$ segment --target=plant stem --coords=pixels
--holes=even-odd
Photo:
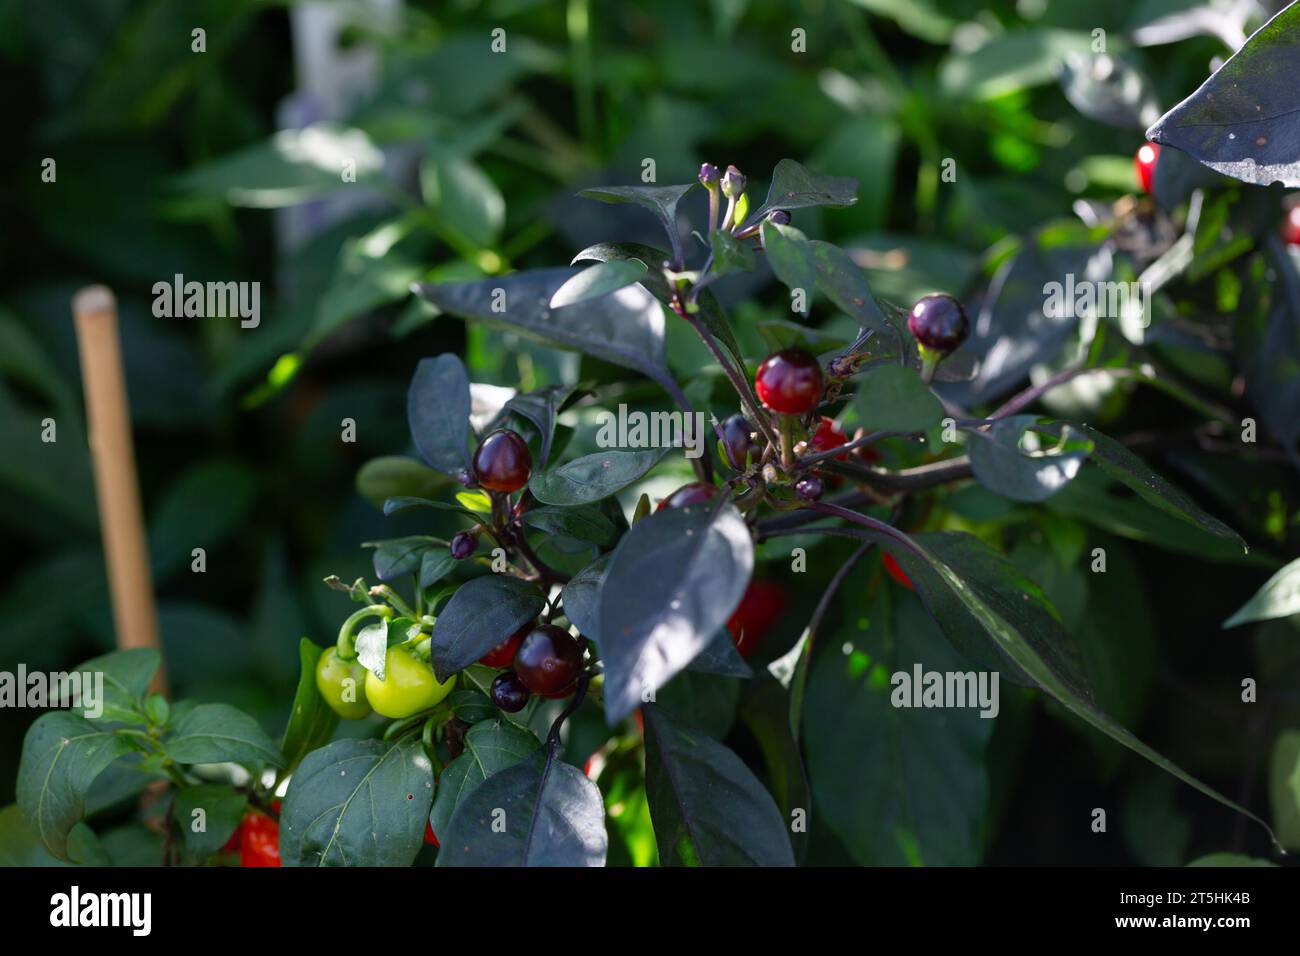
[[[589,675],[583,674],[578,680],[577,686],[572,700],[553,722],[547,736],[546,745],[546,756],[538,790],[539,794],[544,791],[553,764],[562,726],[565,720],[574,713],[584,700],[590,679]],[[530,849],[533,835],[533,829],[537,821],[534,814],[525,839],[524,854],[526,859]]]
[[[747,416],[760,431],[773,447],[779,447],[779,440],[773,431],[769,420],[756,405],[743,378],[730,363],[720,347],[698,315],[687,313],[686,318],[690,322],[724,371],[738,395]]]
[[[522,554],[539,573],[547,587],[552,583],[565,583],[570,580],[571,576],[552,568],[539,558],[525,540],[523,531],[521,528],[519,534],[514,538]]]
[[[848,463],[832,461],[823,462],[821,467],[830,472],[864,482],[876,488],[892,491],[908,491],[924,489],[971,477],[972,473],[969,458],[961,456],[894,472],[872,469]]]
[[[793,468],[795,461],[793,449],[793,416],[785,414],[778,415],[781,459],[782,467],[788,472]]]
[[[392,608],[378,603],[361,608],[346,619],[340,629],[336,644],[338,657],[342,660],[347,661],[355,660],[357,655],[355,650],[353,632],[357,624],[366,617],[375,616],[390,619],[393,614]]]
[[[858,561],[874,546],[874,542],[864,541],[836,572],[824,591],[807,625],[807,639],[804,654],[810,653],[819,627],[829,608],[831,600]]]

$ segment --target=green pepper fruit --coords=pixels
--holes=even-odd
[[[325,650],[319,657],[316,668],[316,681],[318,690],[328,706],[340,716],[346,719],[361,719],[371,714],[371,706],[367,698],[366,689],[367,672],[358,660],[344,661],[338,655],[337,648],[332,647]]]
[[[409,644],[401,644],[388,648],[385,663],[385,677],[382,681],[372,672],[366,675],[365,694],[370,704],[378,714],[391,718],[404,718],[435,706],[449,694],[455,683],[454,675],[442,684],[437,681],[428,662],[417,658]]]

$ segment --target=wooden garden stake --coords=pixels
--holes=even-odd
[[[116,637],[118,649],[146,647],[161,648],[148,551],[135,464],[115,298],[107,287],[97,285],[81,289],[72,301],[86,404],[87,424]],[[165,692],[165,677],[161,667],[154,678],[153,691]]]

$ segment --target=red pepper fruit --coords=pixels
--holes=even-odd
[[[750,582],[739,604],[727,622],[727,626],[742,657],[750,657],[786,607],[787,598],[783,588],[774,582],[755,580]]]
[[[240,859],[242,867],[281,867],[281,860],[279,846],[279,825],[276,820],[259,811],[249,811],[244,817],[239,831],[240,845]]]
[[[890,577],[903,586],[915,592],[915,588],[910,578],[902,569],[892,555],[885,553],[883,559],[883,563],[886,571]]]

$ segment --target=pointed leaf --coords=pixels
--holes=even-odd
[[[785,822],[774,800],[741,759],[727,747],[699,731],[679,723],[662,708],[651,703],[644,706],[646,735],[646,789],[662,866],[794,866],[794,858]]]
[[[1061,425],[1057,430],[1060,445],[1044,448],[1048,440],[1041,437],[1037,417],[1032,415],[1017,415],[999,420],[986,431],[976,430],[969,432],[968,452],[975,477],[990,491],[1016,501],[1039,502],[1052,496],[1076,476],[1094,444],[1070,426]]]
[[[410,735],[390,747],[382,741],[349,739],[337,741],[308,755],[292,778],[282,809],[280,845],[283,866],[409,866],[421,848],[434,785],[432,767],[418,735]]]
[[[808,315],[817,287],[817,270],[812,248],[803,233],[794,227],[765,220],[761,227],[761,235],[767,259],[776,277],[792,291],[801,290],[805,305],[803,315]]]
[[[556,309],[586,301],[598,299],[640,280],[647,270],[644,264],[634,259],[606,261],[584,269],[567,280],[553,293],[549,305]]]
[[[292,771],[308,753],[325,744],[331,739],[340,718],[328,705],[319,693],[315,675],[322,649],[305,637],[299,641],[300,675],[280,749],[285,756],[285,770]]]
[[[464,799],[453,814],[445,834],[439,837],[442,845],[436,866],[604,866],[608,846],[603,803],[599,790],[578,768],[556,759],[546,772],[544,755],[540,753],[490,776]],[[504,830],[498,830],[498,821],[504,824]]]
[[[807,169],[793,159],[782,159],[776,164],[766,199],[760,207],[748,216],[745,225],[757,222],[772,209],[790,210],[821,206],[849,206],[857,202],[858,181],[851,178],[823,175]]]
[[[1222,624],[1225,629],[1249,622],[1287,617],[1300,613],[1300,559],[1296,559],[1279,570],[1237,611]]]
[[[619,541],[601,587],[598,626],[600,649],[606,668],[606,717],[611,726],[640,704],[643,693],[662,686],[696,657],[722,631],[731,610],[739,603],[752,573],[754,557],[752,536],[740,513],[728,503],[720,509],[710,504],[662,511],[642,519]]]
[[[438,681],[444,681],[475,662],[540,614],[546,603],[545,597],[536,585],[508,574],[490,574],[468,581],[456,591],[438,616],[430,638],[430,657]]]
[[[468,443],[471,402],[468,375],[460,357],[447,353],[436,357],[423,359],[419,363],[408,390],[407,415],[413,441],[422,458],[432,467],[444,473],[454,475],[460,470],[469,466]]]
[[[642,477],[664,458],[668,448],[632,451],[607,450],[579,458],[559,466],[548,472],[534,475],[529,484],[529,489],[538,500],[546,504],[568,506],[591,503],[614,495]]]
[[[1300,87],[1293,80],[1300,71],[1300,4],[1293,3],[1276,14],[1192,94],[1158,120],[1147,132],[1148,140],[1184,151],[1214,170],[1251,184],[1268,185],[1278,180],[1290,187],[1300,187]]]
[[[454,811],[470,793],[492,775],[515,765],[540,749],[541,743],[533,733],[508,721],[497,719],[482,721],[473,725],[465,735],[463,753],[447,765],[439,777],[435,797],[430,814],[430,822],[435,834],[446,834]]]
[[[1000,601],[990,601],[987,591],[972,584],[969,565],[964,561],[943,559],[917,538],[909,538],[900,532],[863,531],[862,537],[874,540],[892,553],[917,586],[932,616],[941,627],[948,629],[953,613],[944,609],[954,598],[995,643],[998,649],[1023,673],[1080,719],[1205,795],[1258,823],[1276,845],[1276,836],[1262,819],[1194,777],[1145,744],[1099,709],[1080,690],[1071,675],[1044,655],[1042,642],[1032,641],[1016,622],[1014,598],[1007,594],[995,595]],[[934,574],[921,576],[918,568],[927,564]]]
[[[1154,471],[1138,456],[1121,443],[1087,425],[1065,425],[1082,433],[1094,443],[1089,459],[1098,464],[1108,475],[1134,491],[1145,501],[1163,511],[1219,537],[1235,542],[1245,551],[1246,543],[1236,532],[1201,508],[1187,494]]]
[[[641,372],[673,392],[676,386],[666,368],[664,336],[665,320],[663,310],[653,295],[638,286],[630,286],[602,300],[582,302],[555,310],[549,304],[554,292],[579,270],[564,267],[526,271],[469,283],[416,285],[417,293],[449,314],[508,329],[555,347],[580,351],[635,371]]]
[[[86,795],[94,781],[109,764],[133,749],[127,738],[100,729],[98,725],[66,711],[56,711],[42,715],[29,728],[24,739],[16,786],[17,801],[24,817],[36,832],[49,852],[61,860],[69,859],[69,833],[84,815]]]
[[[255,767],[265,764],[283,768],[285,761],[279,750],[253,718],[239,710],[226,704],[200,704],[176,719],[171,734],[164,742],[164,750],[171,759],[186,764],[233,762]]]
[[[938,424],[944,416],[944,410],[938,399],[915,370],[891,362],[872,367],[857,381],[854,407],[859,423],[869,431],[924,432]]]
[[[578,192],[579,196],[609,203],[635,203],[653,211],[668,235],[676,261],[681,261],[681,241],[677,225],[676,208],[680,200],[698,184],[697,183],[663,187],[653,186],[628,187],[620,186],[596,187]]]
[[[712,271],[719,276],[734,272],[754,270],[756,261],[753,249],[724,230],[715,230],[709,238],[713,256]]]

